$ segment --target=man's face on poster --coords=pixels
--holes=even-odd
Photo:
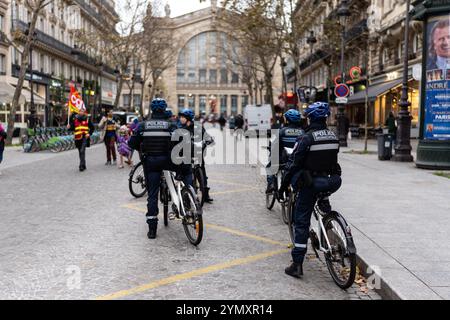
[[[433,39],[435,51],[437,56],[446,58],[450,58],[450,28],[446,27],[444,28],[438,28],[435,30]]]

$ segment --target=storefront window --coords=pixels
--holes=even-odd
[[[178,108],[181,109],[185,108],[185,95],[178,95]]]
[[[201,95],[200,94],[199,99],[200,112],[206,112],[206,109],[207,99],[206,95]]]

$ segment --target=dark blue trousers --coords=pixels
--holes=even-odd
[[[317,195],[322,192],[336,192],[340,187],[342,183],[341,177],[337,175],[334,175],[330,177],[317,177],[313,179],[313,184],[309,187],[302,187],[298,195],[294,213],[294,222],[295,230],[294,228],[295,246],[292,251],[292,258],[295,263],[303,263],[307,250],[307,245],[309,237],[309,233],[311,222],[311,216],[317,199]]]
[[[161,176],[163,171],[166,170],[177,171],[183,176],[185,185],[192,185],[193,178],[192,175],[192,166],[188,165],[174,166],[168,156],[148,156],[143,159],[144,171],[147,189],[147,224],[158,224],[158,218],[157,218],[159,211],[158,205],[159,197],[158,198],[161,182]]]

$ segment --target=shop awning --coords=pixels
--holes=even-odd
[[[370,102],[375,101],[377,97],[386,93],[390,90],[396,87],[401,84],[403,80],[402,79],[398,79],[396,80],[382,83],[377,85],[371,86],[368,89],[368,99]],[[348,98],[348,104],[356,104],[365,103],[366,95],[366,90],[363,90],[353,95]]]
[[[6,82],[0,82],[0,103],[11,104],[14,96],[15,91],[15,87],[14,87]],[[22,93],[19,99],[19,104],[23,104],[25,101],[25,97]]]
[[[34,103],[37,105],[45,105],[46,103],[45,98],[44,98],[36,93],[34,93]],[[25,98],[27,102],[31,102],[31,93],[30,89],[23,87],[22,91],[22,95],[26,97]]]

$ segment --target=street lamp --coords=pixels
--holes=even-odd
[[[346,27],[347,19],[351,14],[349,9],[348,0],[342,0],[339,8],[337,14],[340,20],[340,23],[342,27],[341,48],[341,82],[345,85],[345,76],[344,63],[345,47]],[[338,109],[337,119],[338,133],[340,146],[346,147],[348,146],[347,141],[346,125],[345,110],[345,104],[339,104]]]
[[[408,76],[409,40],[409,32],[410,10],[410,0],[407,0],[406,5],[405,33],[404,47],[403,83],[401,99],[399,103],[400,110],[398,116],[397,142],[395,146],[395,151],[394,160],[401,162],[411,162],[414,160],[411,154],[412,149],[410,141],[411,127],[411,116],[409,110],[410,103],[408,100]]]
[[[315,43],[317,43],[317,40],[315,36],[314,35],[314,31],[310,31],[310,34],[308,38],[307,39],[307,44],[311,45],[310,46],[310,78],[309,85],[310,91],[309,98],[309,102],[312,103],[314,102],[313,91],[312,76],[313,66],[312,68],[313,60],[313,48]]]
[[[34,30],[34,32],[31,39],[31,43],[29,51],[30,59],[29,57],[30,78],[29,82],[30,88],[30,105],[31,103],[30,110],[30,126],[34,129],[36,125],[36,112],[34,99],[34,95],[33,70],[33,47],[34,41],[37,35],[37,34]],[[25,32],[26,33],[24,34],[28,36],[31,25],[31,23],[28,23],[28,27]]]

